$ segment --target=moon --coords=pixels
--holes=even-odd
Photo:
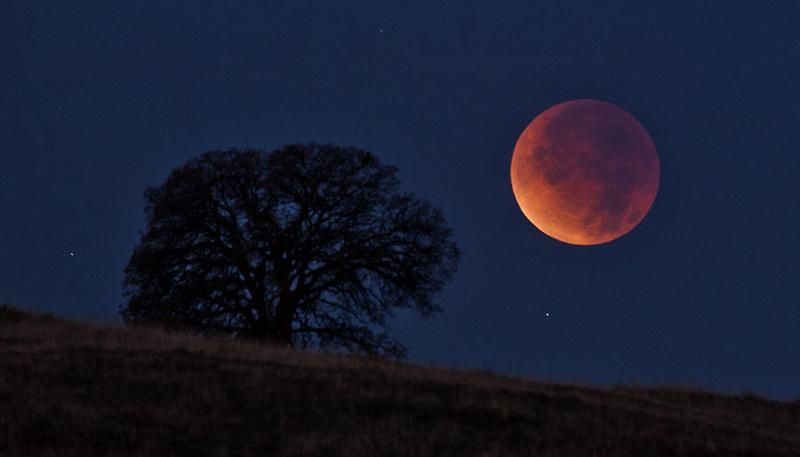
[[[659,187],[660,163],[655,145],[644,127],[631,114],[608,102],[588,99],[578,99],[564,102],[551,107],[535,117],[520,136],[515,146],[511,162],[511,179],[512,189],[519,207],[530,222],[541,231],[555,239],[572,245],[597,245],[616,240],[634,229],[648,213],[654,201]]]

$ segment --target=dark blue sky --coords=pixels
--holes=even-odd
[[[206,150],[234,146],[276,147],[291,142],[332,142],[369,148],[386,162],[398,165],[405,188],[443,208],[464,252],[458,275],[439,298],[446,312],[428,320],[400,314],[393,325],[414,361],[486,369],[538,378],[597,383],[691,384],[724,391],[750,390],[778,398],[800,397],[800,204],[800,88],[800,2],[753,2],[504,2],[246,1],[234,2],[88,1],[9,1],[0,6],[0,300],[68,317],[118,322],[122,272],[143,225],[143,189],[161,183],[173,167]],[[535,115],[554,104],[574,97],[612,101],[638,118],[652,136],[661,156],[661,189],[651,212],[634,232],[611,244],[587,248],[562,244],[538,232],[518,210],[509,184],[509,163],[516,138]]]

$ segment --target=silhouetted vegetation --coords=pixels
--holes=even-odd
[[[26,317],[25,313],[18,310],[14,307],[5,303],[0,306],[0,322],[5,322],[3,321],[12,322],[18,321]]]
[[[419,367],[397,362],[342,355],[306,353],[257,344],[146,329],[102,328],[50,319],[0,320],[0,455],[5,457],[58,456],[318,456],[508,457],[713,456],[800,456],[800,403],[776,402],[749,395],[730,397],[695,390],[628,388],[602,389],[533,382],[481,373]]]
[[[186,328],[210,334],[226,334],[299,347],[339,348],[368,354],[402,356],[405,348],[387,333],[386,318],[396,308],[410,308],[425,316],[441,310],[432,298],[454,274],[459,252],[440,210],[400,189],[395,167],[382,165],[372,153],[354,148],[311,144],[286,146],[270,153],[257,150],[227,150],[207,153],[174,170],[162,186],[146,190],[146,229],[125,271],[126,301],[121,311],[126,323],[158,324],[169,327]]]

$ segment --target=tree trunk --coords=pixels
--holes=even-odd
[[[290,300],[282,300],[277,306],[276,312],[270,330],[269,340],[281,346],[289,346],[291,342],[292,324],[297,306]]]

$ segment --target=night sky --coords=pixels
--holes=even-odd
[[[144,226],[142,193],[147,186],[160,184],[174,167],[207,150],[237,146],[272,148],[294,142],[329,142],[366,148],[399,169],[404,188],[442,208],[464,253],[456,277],[438,298],[446,312],[429,319],[402,313],[393,322],[395,332],[409,347],[411,361],[489,370],[546,380],[604,384],[681,384],[728,392],[751,391],[777,398],[800,397],[800,188],[800,27],[800,3],[794,2],[543,2],[207,1],[11,1],[0,5],[0,301],[69,318],[119,323],[122,271]],[[537,114],[556,103],[579,97],[610,101],[634,115],[648,130],[661,156],[661,185],[650,213],[633,232],[610,244],[582,247],[557,242],[533,228],[516,205],[509,181],[510,158],[518,135]]]

